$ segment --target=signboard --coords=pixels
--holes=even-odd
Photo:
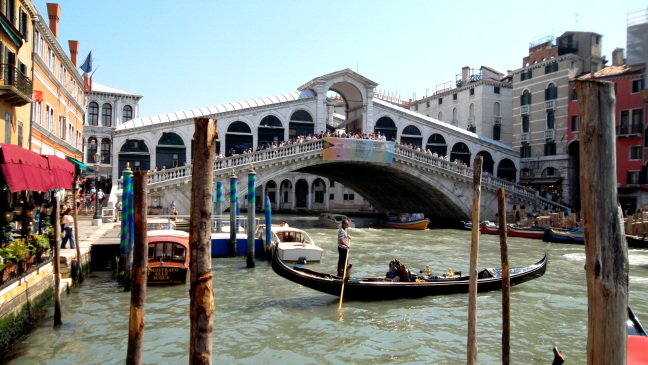
[[[324,137],[323,160],[330,161],[357,161],[387,163],[392,163],[395,145],[395,142],[363,139],[340,138],[330,137]]]

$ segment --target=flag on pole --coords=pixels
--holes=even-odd
[[[92,53],[91,50],[83,63],[80,67],[83,72],[84,88],[88,94],[92,94],[92,75],[91,73],[93,69],[92,64],[93,60],[92,59]]]
[[[92,72],[92,52],[90,51],[84,62],[80,67],[83,72],[84,70],[84,73],[88,73]]]

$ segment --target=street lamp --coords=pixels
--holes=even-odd
[[[99,212],[99,204],[98,193],[99,187],[98,187],[100,164],[100,154],[95,152],[94,156],[94,160],[95,164],[94,163],[95,175],[95,212],[93,218],[93,225],[97,226],[101,225],[101,216]]]

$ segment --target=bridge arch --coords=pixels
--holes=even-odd
[[[387,116],[383,116],[376,121],[374,129],[374,133],[382,133],[385,137],[387,141],[395,140],[397,138],[398,130],[394,121],[391,117]]]
[[[129,163],[130,167],[133,171],[142,170],[150,170],[151,168],[150,153],[147,145],[145,141],[141,139],[126,139],[122,145],[118,157],[119,160],[118,165],[120,177],[122,172],[126,168],[126,164]]]
[[[288,129],[289,128],[288,139],[295,139],[297,136],[302,135],[315,134],[315,124],[311,112],[304,109],[299,109],[292,112],[290,117]]]
[[[411,144],[414,148],[418,147],[422,147],[422,137],[420,129],[414,125],[410,124],[404,128],[401,134],[400,142],[403,144]]]
[[[171,132],[163,132],[156,146],[155,162],[158,167],[171,168],[181,166],[186,160],[186,147],[181,137],[177,133]]]
[[[250,126],[242,121],[238,120],[233,122],[228,126],[225,140],[226,156],[230,156],[233,154],[242,154],[247,149],[253,147],[253,137]]]
[[[437,133],[433,133],[428,139],[425,147],[433,153],[436,152],[439,156],[443,156],[447,155],[447,151],[448,147],[445,139],[442,134]]]
[[[469,147],[463,142],[458,142],[453,145],[450,156],[450,161],[455,162],[457,159],[459,163],[464,163],[468,166],[471,166],[471,153]]]
[[[327,201],[326,197],[327,187],[326,183],[323,179],[318,177],[319,178],[315,178],[311,186],[311,195],[313,199],[309,208],[309,209],[320,210],[327,209],[328,207],[326,203]]]
[[[498,166],[497,173],[497,177],[503,179],[514,182],[516,181],[517,169],[513,161],[507,158],[500,160]]]
[[[284,140],[284,135],[285,133],[283,124],[279,118],[274,115],[270,114],[262,118],[259,124],[257,136],[257,147],[263,144],[269,144],[274,142],[278,143]]]
[[[494,171],[494,166],[495,162],[491,154],[487,151],[481,151],[477,153],[477,156],[482,156],[483,159],[482,164],[482,171],[490,174],[493,175]]]

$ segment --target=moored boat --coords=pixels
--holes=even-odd
[[[153,230],[147,232],[148,258],[147,285],[166,284],[185,284],[188,278],[190,257],[189,252],[189,235],[187,232],[175,230]]]
[[[430,220],[424,217],[423,213],[418,213],[408,214],[407,213],[396,216],[389,215],[385,220],[381,221],[381,225],[385,227],[405,229],[418,230],[425,230],[429,226]]]
[[[552,228],[548,228],[543,239],[546,241],[561,243],[584,244],[584,233],[582,229],[570,230],[559,230]]]
[[[510,237],[518,237],[538,239],[543,239],[546,229],[537,227],[522,227],[510,224],[507,224],[507,235]]]
[[[147,218],[147,231],[156,230],[176,230],[176,223],[170,218]]]
[[[383,278],[361,278],[351,277],[344,281],[344,298],[363,300],[379,300],[422,297],[426,296],[462,293],[469,293],[469,275],[452,277],[434,276],[415,281],[403,282],[387,281]],[[291,281],[309,288],[335,296],[340,296],[343,281],[341,276],[314,271],[298,265],[290,266],[280,260],[277,251],[272,256],[272,268],[279,275]],[[529,266],[510,269],[510,284],[515,285],[542,276],[545,272],[548,259],[546,255],[535,264]],[[484,292],[502,289],[502,269],[485,269],[478,273],[478,282],[477,291]]]
[[[480,224],[480,233],[484,234],[499,235],[499,225],[493,222],[487,221],[485,221]]]
[[[629,235],[627,234],[625,235],[628,246],[628,247],[635,248],[648,248],[648,240],[647,236],[641,237],[634,235]]]
[[[329,213],[321,213],[318,219],[318,221],[322,227],[329,228],[339,229],[343,220],[349,220],[349,228],[355,228],[355,223],[351,220],[345,215],[341,214]]]
[[[271,228],[271,244],[266,243],[266,226],[261,224],[258,228],[255,236],[261,239],[267,250],[272,249],[268,246],[273,246],[277,247],[278,254],[277,255],[279,260],[298,262],[296,261],[320,262],[324,250],[316,244],[312,238],[303,230],[291,227],[283,226],[277,226],[273,225]]]
[[[628,319],[627,323],[628,331],[627,354],[627,365],[644,364],[648,363],[648,336],[638,319],[630,307],[628,307]]]

